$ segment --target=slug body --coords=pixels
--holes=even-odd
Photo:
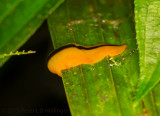
[[[122,53],[123,53],[127,46],[128,45],[116,46],[110,46],[103,44],[98,45],[94,46],[87,47],[78,45],[79,44],[73,44],[73,46],[65,48],[56,53],[49,59],[48,64],[48,68],[51,72],[60,75],[58,76],[62,76],[61,73],[62,70],[68,69],[72,67],[75,67],[82,64],[93,64],[100,61],[106,57],[106,56],[110,56],[110,57],[118,55]]]

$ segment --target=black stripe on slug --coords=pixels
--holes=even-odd
[[[68,44],[66,45],[52,51],[48,56],[47,61],[48,62],[51,57],[62,50],[70,47],[76,47],[76,45],[72,44]]]
[[[47,60],[48,62],[50,58],[57,53],[64,49],[72,47],[75,47],[79,49],[84,49],[89,50],[93,49],[104,46],[122,46],[120,45],[106,44],[107,43],[103,44],[100,44],[92,46],[82,46],[77,44],[77,45],[73,43],[69,43],[71,44],[68,44],[57,49],[51,52],[48,56]]]
[[[75,46],[79,49],[84,49],[89,50],[97,48],[104,46],[118,46],[120,45],[107,44],[98,44],[100,45],[90,46]]]

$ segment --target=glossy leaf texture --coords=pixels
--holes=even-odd
[[[87,0],[83,1],[71,0],[66,0],[61,7],[58,8],[48,19],[48,23],[54,47],[56,49],[66,44],[71,43],[75,43],[80,44],[86,46],[93,46],[91,45],[106,43],[120,45],[127,44],[128,46],[124,53],[118,56],[111,58],[107,57],[101,61],[92,65],[82,65],[75,67],[62,71],[62,78],[68,102],[71,112],[73,116],[103,115],[114,116],[134,116],[144,114],[143,108],[144,109],[143,105],[139,104],[135,106],[133,102],[134,97],[138,79],[139,75],[138,53],[135,34],[133,6],[134,1],[130,0]],[[149,111],[152,112],[152,109]]]
[[[1,55],[10,53],[11,52],[15,52],[19,47],[23,45],[36,30],[42,23],[47,17],[50,14],[64,1],[62,0],[0,0],[0,53]],[[4,63],[10,57],[5,57],[0,59],[0,68]]]
[[[135,0],[135,19],[136,25],[137,39],[139,51],[140,75],[139,83],[138,84],[138,88],[135,100],[135,102],[141,101],[140,100],[159,82],[160,78],[159,71],[160,73],[160,58],[159,60],[160,54],[160,1],[158,0]]]

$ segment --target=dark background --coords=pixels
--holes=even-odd
[[[20,115],[23,116],[32,116],[30,115],[36,116],[45,115],[43,116],[53,115],[51,116],[62,115],[70,115],[70,114],[67,102],[63,85],[61,77],[59,77],[49,72],[47,68],[47,57],[49,54],[53,49],[53,47],[46,20],[42,25],[37,31],[19,50],[20,51],[27,50],[25,51],[31,50],[35,50],[36,54],[23,55],[17,56],[13,56],[6,62],[2,68],[0,68],[0,116],[9,116],[7,115],[16,116]]]

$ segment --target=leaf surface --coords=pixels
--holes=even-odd
[[[135,17],[136,25],[137,39],[139,51],[140,74],[140,78],[137,92],[135,102],[137,102],[141,100],[159,81],[160,77],[159,73],[160,71],[160,58],[159,60],[160,54],[160,1],[158,0],[135,0]]]
[[[36,30],[42,23],[47,17],[50,14],[64,1],[62,0],[1,0],[0,3],[0,47],[0,53],[1,55],[6,53],[7,54],[11,52],[15,52],[19,47],[23,45]],[[4,63],[4,62],[10,57],[0,58],[0,68]]]

